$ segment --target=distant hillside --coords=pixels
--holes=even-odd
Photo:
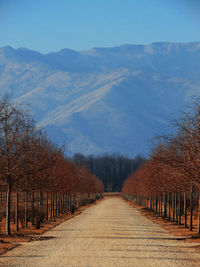
[[[16,100],[31,104],[31,110],[37,122],[46,128],[53,140],[59,144],[66,144],[68,153],[72,154],[78,152],[84,154],[115,153],[119,152],[129,156],[134,156],[139,153],[147,153],[150,148],[150,139],[154,136],[168,131],[170,121],[179,115],[185,104],[195,96],[200,94],[200,43],[154,43],[150,45],[127,45],[111,48],[94,48],[88,51],[79,52],[67,49],[62,50],[56,53],[43,54],[23,48],[17,49],[10,47],[0,48],[0,91],[1,95],[7,92]]]

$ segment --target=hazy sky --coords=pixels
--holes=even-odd
[[[24,47],[46,53],[50,51],[57,51],[63,48],[69,48],[77,50],[86,50],[93,47],[106,47],[117,46],[123,44],[147,44],[158,41],[183,42],[196,41],[200,41],[200,0],[0,0],[0,47],[10,45],[15,48]]]

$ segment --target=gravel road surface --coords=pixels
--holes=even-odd
[[[90,267],[104,267],[165,266],[200,266],[200,254],[193,248],[194,244],[188,244],[181,240],[178,240],[158,225],[153,223],[120,198],[106,198],[97,204],[87,209],[81,214],[47,232],[43,236],[45,240],[25,243],[0,257],[0,266],[22,266],[30,267],[45,266]]]

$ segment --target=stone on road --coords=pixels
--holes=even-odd
[[[106,198],[97,204],[87,209],[81,214],[68,221],[65,222],[44,234],[45,240],[26,243],[5,254],[0,257],[0,266],[23,266],[30,267],[45,266],[90,267],[99,267],[158,266],[200,266],[200,256],[198,252],[183,241],[177,241],[175,237],[171,235],[165,230],[145,217],[136,209],[132,207],[120,198]]]

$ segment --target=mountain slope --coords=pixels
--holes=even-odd
[[[31,111],[39,125],[46,128],[51,138],[58,144],[66,144],[69,153],[80,152],[84,154],[112,152],[118,152],[132,156],[138,153],[147,153],[150,148],[150,139],[156,135],[162,134],[170,130],[169,121],[176,118],[185,105],[196,95],[200,94],[200,43],[177,44],[165,43],[156,43],[147,46],[141,45],[128,45],[112,48],[95,48],[88,51],[79,52],[67,49],[45,55],[24,48],[16,49],[9,47],[0,48],[0,89],[1,95],[6,92],[12,96],[16,101],[31,104]]]

